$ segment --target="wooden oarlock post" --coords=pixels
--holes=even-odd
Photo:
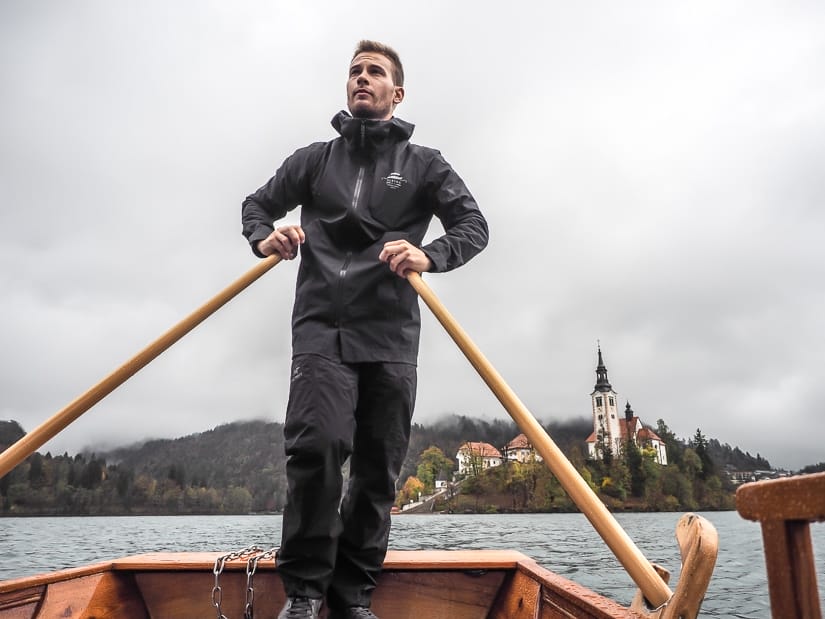
[[[546,432],[444,306],[418,273],[413,272],[406,276],[408,280],[498,399],[546,463],[570,497],[588,519],[623,566],[652,607],[661,607],[671,598],[672,592],[613,516]]]
[[[274,255],[262,260],[246,273],[142,350],[113,372],[0,454],[0,479],[4,476],[45,443],[56,435],[193,329],[279,262],[281,257]]]

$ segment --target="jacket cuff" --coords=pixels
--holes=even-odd
[[[272,232],[273,228],[262,225],[259,225],[255,230],[248,238],[249,243],[253,253],[260,258],[265,258],[265,255],[258,251],[257,244],[262,240],[266,239]]]
[[[434,273],[443,272],[446,267],[446,257],[441,254],[438,250],[438,245],[431,243],[421,248],[421,249],[430,260],[433,266],[430,272]]]

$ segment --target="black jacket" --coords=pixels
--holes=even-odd
[[[325,143],[315,143],[299,150],[285,160],[275,176],[242,203],[243,232],[255,252],[257,243],[273,231],[273,222],[301,204],[301,225],[305,232],[293,311],[293,354],[310,353],[339,357],[349,363],[378,361],[416,363],[420,328],[420,316],[416,293],[408,282],[394,274],[377,258],[386,241],[404,239],[420,247],[433,215],[440,219],[446,234],[421,247],[431,260],[435,272],[448,271],[464,264],[487,245],[488,226],[469,190],[437,150],[409,143],[414,126],[397,118],[386,121],[355,119],[341,111],[331,121],[341,137]]]

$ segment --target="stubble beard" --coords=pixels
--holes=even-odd
[[[392,107],[379,108],[367,102],[360,105],[357,101],[356,103],[348,105],[351,115],[355,118],[367,120],[382,120],[390,118],[392,115]]]

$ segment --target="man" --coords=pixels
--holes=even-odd
[[[292,259],[301,254],[292,319],[293,363],[284,431],[288,487],[278,565],[288,599],[278,619],[317,618],[325,596],[333,619],[376,618],[370,609],[371,596],[386,553],[396,481],[407,450],[415,395],[420,318],[417,295],[405,278],[409,272],[444,272],[462,265],[487,246],[487,223],[463,182],[437,151],[409,143],[414,126],[392,115],[405,94],[403,68],[394,49],[373,41],[360,41],[350,64],[346,90],[349,113],[339,112],[331,122],[341,137],[307,146],[286,159],[273,178],[244,201],[242,209],[243,231],[256,255]],[[441,220],[445,234],[421,247],[433,214]],[[300,204],[301,225],[272,225]],[[342,501],[342,467],[350,457],[350,478]]]

